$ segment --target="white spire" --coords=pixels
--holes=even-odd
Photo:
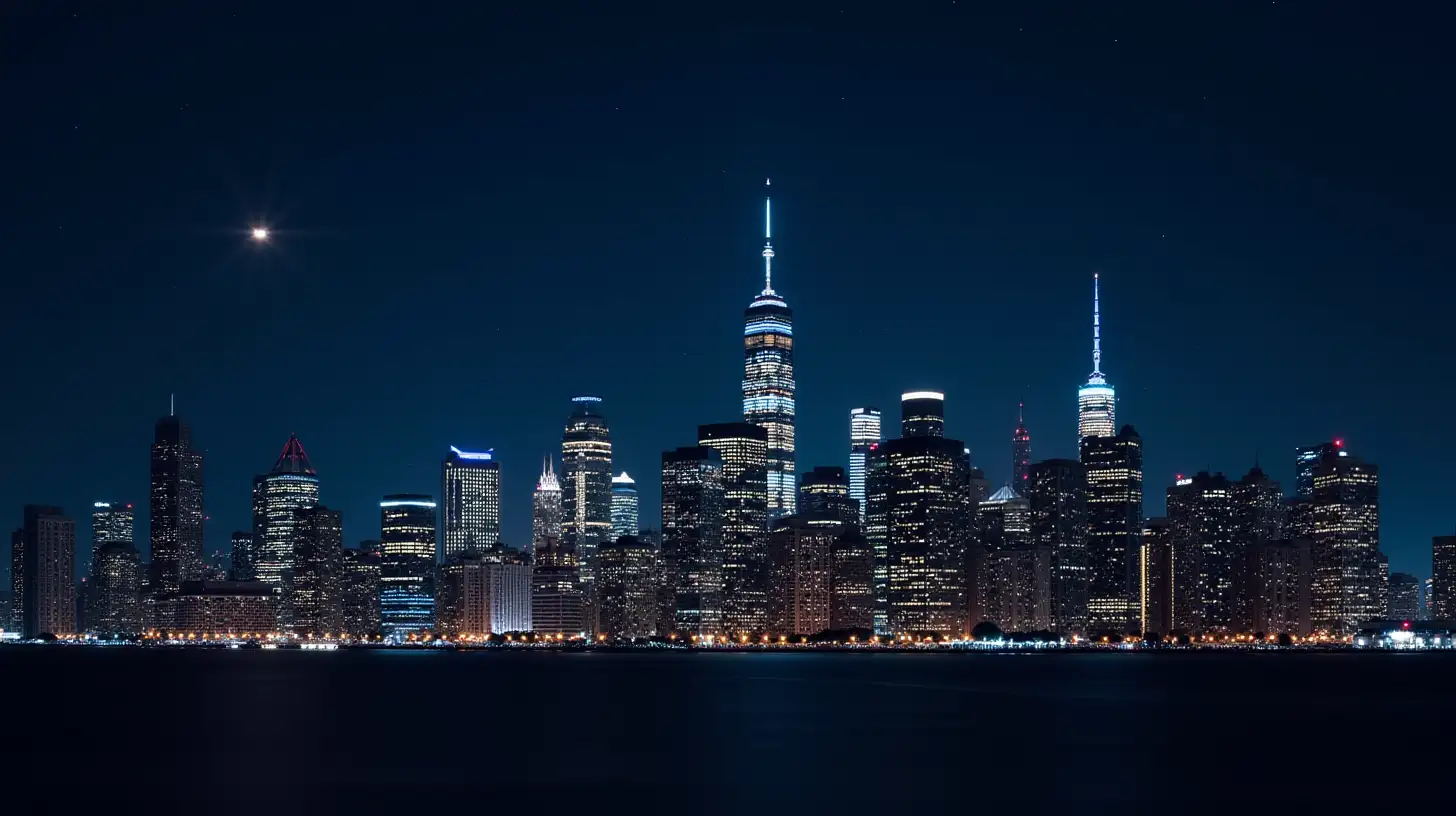
[[[1093,370],[1092,377],[1097,378],[1101,377],[1100,360],[1101,356],[1100,345],[1100,308],[1099,273],[1094,272],[1094,327]]]
[[[175,416],[175,393],[171,393],[169,416]]]
[[[771,260],[774,255],[771,245],[771,199],[766,195],[765,204],[765,233],[766,243],[762,254],[765,261],[765,288],[761,294],[768,295],[776,295],[771,285]],[[765,185],[767,189],[770,185],[770,180],[766,179]]]

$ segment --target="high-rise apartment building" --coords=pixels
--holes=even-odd
[[[1197,634],[1232,633],[1238,629],[1238,599],[1236,593],[1236,571],[1242,561],[1233,484],[1221,473],[1213,474],[1203,471],[1190,478],[1179,477],[1166,493],[1167,515],[1173,529],[1174,557],[1174,628]]]
[[[612,478],[611,511],[612,523],[612,540],[625,536],[636,537],[639,533],[639,496],[633,479],[625,471]]]
[[[862,522],[866,501],[865,489],[868,457],[871,447],[881,442],[881,414],[878,408],[867,406],[851,409],[850,415],[850,435],[849,494],[858,504]]]
[[[1260,591],[1256,588],[1257,571],[1260,548],[1269,543],[1286,539],[1287,503],[1279,483],[1269,477],[1256,465],[1234,485],[1235,540],[1233,588],[1235,604],[1233,627],[1240,632],[1259,631],[1256,622]]]
[[[1252,631],[1270,634],[1289,634],[1303,637],[1311,633],[1311,595],[1313,575],[1312,542],[1305,537],[1258,541],[1251,554],[1252,576],[1249,584],[1253,610]]]
[[[286,628],[291,626],[295,526],[298,512],[316,506],[319,501],[319,479],[298,438],[291,435],[269,473],[255,477],[253,489],[256,557],[253,570],[255,579],[270,585],[278,596],[279,626]]]
[[[1100,275],[1094,273],[1094,326],[1093,370],[1087,382],[1078,389],[1078,440],[1091,436],[1113,436],[1116,431],[1115,415],[1116,401],[1115,389],[1106,379],[1101,370],[1100,323]]]
[[[841,526],[837,525],[829,527],[809,524],[803,517],[793,516],[777,521],[771,538],[770,555],[769,631],[784,635],[809,635],[830,629],[833,604],[834,547]]]
[[[75,522],[58,507],[27,505],[24,509],[24,523],[18,538],[21,554],[20,587],[15,594],[20,602],[21,635],[28,638],[45,633],[57,635],[77,633],[77,597],[74,573],[76,540]]]
[[[764,259],[765,287],[746,309],[744,334],[745,366],[742,385],[744,421],[763,427],[767,433],[767,465],[768,515],[771,522],[796,511],[795,473],[795,381],[793,363],[792,311],[772,287],[771,260],[774,254],[771,244],[771,218],[770,201],[765,197],[765,245],[761,255]]]
[[[615,639],[647,638],[657,634],[657,599],[658,553],[650,544],[633,536],[623,536],[602,545],[599,551],[598,601],[600,633]]]
[[[150,544],[149,579],[151,594],[163,598],[177,594],[182,581],[200,572],[203,550],[203,455],[194,445],[189,426],[174,414],[156,421],[150,464]],[[167,604],[165,600],[156,607],[159,615],[167,615]]]
[[[91,600],[88,612],[87,630],[104,635],[140,633],[144,627],[141,588],[142,577],[140,555],[130,541],[108,541],[100,546],[93,560],[91,575]]]
[[[380,585],[381,634],[387,639],[400,640],[432,629],[434,622],[434,576],[437,504],[431,496],[416,494],[385,495],[380,503],[382,559]]]
[[[342,603],[343,632],[353,638],[378,637],[381,627],[380,598],[382,558],[379,541],[366,541],[357,548],[345,549],[343,560]]]
[[[662,454],[662,556],[664,560],[664,579],[673,592],[673,630],[686,636],[719,635],[723,629],[723,596],[725,468],[722,456],[716,448],[700,445],[667,451]]]
[[[1047,550],[1050,558],[1051,603],[1051,630],[1065,636],[1086,634],[1088,629],[1088,594],[1091,577],[1087,549],[1087,472],[1080,462],[1064,459],[1051,459],[1035,463],[1029,468],[1027,501],[1029,506],[1032,546]]]
[[[344,598],[345,576],[342,514],[320,505],[295,511],[293,526],[294,536],[291,567],[292,589],[293,631],[300,636],[338,635],[344,630]]]
[[[1341,444],[1335,452],[1326,452],[1313,466],[1313,548],[1314,580],[1312,596],[1312,623],[1315,629],[1336,636],[1351,635],[1363,623],[1385,615],[1384,587],[1387,572],[1380,549],[1379,526],[1379,476],[1377,467],[1345,452]]]
[[[1024,403],[1018,403],[1018,420],[1016,428],[1013,433],[1012,458],[1012,475],[1011,486],[1020,494],[1025,495],[1028,483],[1031,458],[1031,438],[1024,421]]]
[[[601,398],[592,396],[573,397],[573,411],[566,424],[562,440],[563,473],[562,478],[562,543],[575,552],[580,564],[582,585],[589,604],[591,598],[596,549],[600,543],[611,538],[611,508],[612,446],[609,428],[600,410]]]
[[[440,559],[462,552],[479,552],[498,547],[500,543],[501,501],[500,469],[492,451],[465,451],[452,446],[442,463],[441,550]]]
[[[1146,520],[1142,532],[1142,541],[1139,553],[1139,631],[1145,634],[1169,635],[1173,631],[1174,553],[1173,528],[1167,517],[1154,517]]]
[[[441,567],[437,604],[438,632],[449,637],[481,637],[492,634],[532,631],[532,593],[531,568],[512,555],[493,550],[484,552],[467,551],[451,555]]]
[[[1139,630],[1138,556],[1142,542],[1142,440],[1132,425],[1126,425],[1114,436],[1085,436],[1081,442],[1081,461],[1085,469],[1087,484],[1087,553],[1090,576],[1088,595],[1089,628],[1094,631],[1122,633]]]
[[[1428,604],[1431,618],[1439,620],[1456,620],[1456,534],[1445,536],[1434,536],[1432,540],[1432,576],[1429,580]]]
[[[768,454],[768,432],[765,427],[746,422],[734,422],[698,426],[698,445],[716,450],[721,457],[723,492],[722,566],[722,630],[731,633],[762,631],[768,624]]]

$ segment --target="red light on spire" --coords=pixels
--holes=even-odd
[[[1333,443],[1336,447],[1342,447],[1344,442],[1340,439],[1335,439]]]

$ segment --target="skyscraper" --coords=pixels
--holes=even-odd
[[[767,458],[768,432],[764,427],[745,422],[734,422],[698,426],[698,445],[716,450],[721,458],[723,487],[722,574],[722,629],[732,633],[762,631],[768,624],[768,477]]]
[[[881,441],[881,414],[879,409],[872,407],[853,408],[850,413],[850,465],[849,469],[850,495],[858,504],[862,522],[866,502],[865,489],[867,466],[867,459],[870,448]]]
[[[771,244],[771,220],[770,201],[765,197],[765,244],[762,254],[764,259],[765,287],[745,311],[745,371],[742,385],[744,421],[764,427],[767,433],[767,467],[768,515],[770,522],[794,513],[796,508],[795,473],[795,381],[793,367],[792,311],[772,288],[771,261],[774,254]]]
[[[378,636],[381,627],[380,614],[381,557],[378,541],[362,542],[360,548],[344,550],[343,599],[343,631],[351,637],[360,638]]]
[[[1018,424],[1013,434],[1012,467],[1012,477],[1011,486],[1020,494],[1025,495],[1028,482],[1028,475],[1031,459],[1031,437],[1025,426],[1023,410],[1024,404],[1018,403]]]
[[[344,558],[342,514],[320,505],[295,511],[291,570],[292,586],[293,629],[296,634],[320,636],[341,634],[344,627]]]
[[[774,633],[786,635],[811,635],[831,628],[835,542],[843,525],[822,526],[809,524],[802,516],[793,516],[777,521],[771,538],[769,612],[768,628]]]
[[[1090,574],[1088,609],[1090,630],[1121,633],[1138,630],[1138,556],[1142,542],[1142,441],[1133,426],[1125,425],[1116,436],[1086,436],[1081,441],[1081,460],[1086,471],[1088,536],[1087,551]]]
[[[639,530],[639,499],[634,480],[624,471],[619,475],[612,478],[611,512],[612,522],[612,540],[625,536],[637,537]]]
[[[1145,634],[1169,635],[1173,629],[1173,589],[1175,578],[1173,570],[1173,529],[1167,517],[1154,517],[1146,520],[1142,532],[1142,540],[1139,557],[1139,630]]]
[[[491,450],[471,453],[452,446],[442,463],[441,559],[460,552],[485,550],[497,547],[500,542],[500,470]]]
[[[561,541],[563,510],[562,491],[561,486],[548,456],[543,462],[542,471],[533,495],[533,546],[539,549],[549,542],[554,546]]]
[[[1101,357],[1100,338],[1100,308],[1099,275],[1094,273],[1094,333],[1093,370],[1087,382],[1079,388],[1078,397],[1078,440],[1090,436],[1112,436],[1116,433],[1115,414],[1116,395],[1113,386],[1107,382],[1100,368]]]
[[[562,491],[563,522],[562,543],[575,552],[580,564],[582,582],[587,601],[591,599],[596,547],[611,536],[611,510],[612,446],[608,425],[599,410],[602,398],[590,396],[573,397],[574,409],[566,425],[562,441],[563,474]]]
[[[599,603],[599,628],[602,633],[613,638],[627,639],[651,637],[656,634],[656,580],[658,572],[657,553],[651,545],[633,536],[625,535],[605,544],[599,549],[598,599]]]
[[[1295,495],[1299,498],[1312,498],[1314,491],[1314,468],[1323,459],[1330,456],[1342,456],[1347,455],[1343,448],[1343,440],[1336,440],[1296,449],[1296,465]]]
[[[23,593],[16,593],[21,602],[21,633],[27,638],[46,633],[58,635],[77,633],[76,587],[74,573],[76,539],[75,522],[58,507],[27,505],[24,509],[24,523],[21,529],[21,565]]]
[[[530,566],[518,562],[514,555],[507,556],[499,551],[466,551],[451,555],[441,567],[437,604],[438,631],[449,637],[479,637],[487,635],[532,631],[532,592]]]
[[[1174,561],[1174,628],[1197,634],[1234,632],[1237,628],[1238,602],[1236,594],[1236,570],[1241,561],[1233,486],[1222,473],[1213,474],[1203,471],[1191,478],[1179,477],[1166,493],[1167,515],[1173,531]]]
[[[1379,544],[1379,475],[1377,466],[1346,454],[1341,445],[1339,451],[1325,453],[1313,466],[1313,548],[1314,580],[1312,596],[1312,623],[1315,629],[1337,636],[1351,635],[1363,622],[1382,617],[1385,613],[1383,593],[1386,573]]]
[[[91,554],[93,561],[97,552],[105,545],[111,543],[120,543],[130,546],[134,544],[134,509],[130,503],[110,502],[95,502],[93,506],[92,521],[92,547]]]
[[[435,540],[437,503],[430,496],[415,494],[385,495],[380,503],[382,560],[380,597],[381,631],[386,639],[400,640],[433,628]]]
[[[831,466],[818,466],[802,474],[800,478],[798,504],[800,517],[813,523],[843,522],[859,526],[861,516],[859,504],[850,496],[850,482],[843,468]]]
[[[1235,606],[1234,625],[1239,632],[1259,631],[1256,621],[1260,595],[1258,587],[1260,551],[1267,544],[1286,539],[1286,503],[1280,484],[1271,479],[1257,464],[1234,485],[1235,540],[1234,589]]]
[[[901,399],[902,426],[901,431],[902,437],[945,437],[944,393],[932,391],[903,392]]]
[[[270,585],[278,596],[279,626],[287,628],[292,622],[292,569],[294,561],[294,536],[297,512],[317,506],[319,499],[319,479],[298,438],[291,434],[269,473],[254,478],[254,523],[262,526],[254,529],[254,542],[257,554],[254,570],[256,579]]]
[[[182,581],[195,575],[201,568],[203,547],[203,456],[193,445],[189,426],[174,414],[157,420],[154,431],[154,442],[151,449],[150,487],[150,588],[154,596],[163,597],[176,595]],[[165,603],[158,606],[159,615],[167,615]]]
[[[722,455],[714,448],[701,445],[680,448],[662,453],[662,556],[664,560],[664,579],[673,592],[673,630],[686,635],[718,635],[723,629],[724,497],[724,465]]]
[[[1389,577],[1389,596],[1388,607],[1385,617],[1392,620],[1412,621],[1419,619],[1420,609],[1420,583],[1416,576],[1399,572],[1392,572]]]
[[[140,594],[142,577],[140,555],[130,541],[108,541],[99,547],[93,561],[91,575],[91,603],[88,609],[89,620],[86,629],[103,634],[135,634],[141,632],[144,624]]]
[[[233,581],[256,581],[253,559],[256,553],[256,549],[253,533],[246,531],[234,531],[230,538],[230,576]]]
[[[1034,463],[1028,470],[1028,497],[1032,544],[1050,551],[1051,629],[1063,635],[1086,634],[1088,626],[1088,596],[1090,577],[1087,548],[1087,478],[1084,466],[1075,460],[1052,459]]]
[[[543,463],[543,469],[533,496],[533,528],[534,568],[532,576],[532,628],[537,634],[575,636],[584,631],[583,602],[579,562],[576,552],[561,536],[563,511],[561,487],[548,457]]]
[[[997,623],[1004,631],[1038,631],[1051,629],[1051,552],[1049,548],[1034,546],[1031,535],[1029,500],[1009,483],[976,504],[976,538],[971,555],[968,588],[975,591],[970,605],[972,624],[987,620]]]
[[[1428,604],[1430,608],[1430,617],[1439,620],[1456,620],[1456,535],[1432,537],[1432,576],[1429,580]]]

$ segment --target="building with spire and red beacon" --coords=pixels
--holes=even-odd
[[[770,525],[778,519],[794,514],[796,507],[795,432],[795,381],[793,367],[792,311],[772,287],[771,264],[774,253],[771,243],[771,220],[770,199],[765,198],[765,245],[763,249],[765,287],[745,311],[745,372],[742,384],[744,421],[765,428],[767,432],[768,521]]]
[[[1024,422],[1024,402],[1018,402],[1018,422],[1013,435],[1013,455],[1012,478],[1011,486],[1018,495],[1025,497],[1028,485],[1028,473],[1031,456],[1031,438]]]
[[[255,477],[253,486],[254,554],[253,563],[257,580],[269,584],[278,600],[279,622],[282,627],[291,626],[291,608],[290,601],[297,512],[314,508],[319,504],[319,478],[297,436],[291,434],[269,473]]]
[[[1093,369],[1087,382],[1078,389],[1078,441],[1088,436],[1109,437],[1116,435],[1115,412],[1116,395],[1114,387],[1107,382],[1100,366],[1101,359],[1100,338],[1100,307],[1099,274],[1094,273]]]

